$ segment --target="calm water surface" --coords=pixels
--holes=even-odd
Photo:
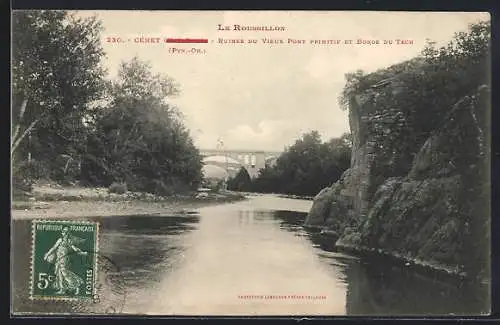
[[[251,197],[246,201],[202,208],[178,216],[121,216],[92,218],[101,222],[101,234],[99,264],[101,269],[100,302],[92,304],[63,302],[32,301],[28,300],[30,241],[30,223],[25,220],[15,220],[13,230],[15,256],[13,260],[13,312],[94,313],[125,313],[159,315],[366,315],[479,314],[484,304],[477,291],[464,284],[448,281],[439,281],[431,276],[422,276],[407,268],[388,265],[382,261],[366,260],[333,251],[331,243],[303,230],[301,226],[312,202],[264,195]]]

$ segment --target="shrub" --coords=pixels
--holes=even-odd
[[[128,188],[126,183],[114,182],[109,186],[109,191],[110,193],[123,194],[127,192]]]

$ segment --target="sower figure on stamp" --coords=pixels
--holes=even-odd
[[[87,255],[87,253],[74,245],[81,243],[82,239],[70,235],[69,228],[66,227],[62,229],[61,236],[50,250],[44,255],[44,260],[51,263],[55,263],[55,277],[54,288],[58,290],[56,294],[63,294],[69,290],[74,290],[75,295],[79,295],[79,288],[85,282],[82,278],[70,270],[70,262],[69,258],[71,255],[71,250],[82,255]],[[53,255],[55,251],[55,256]]]

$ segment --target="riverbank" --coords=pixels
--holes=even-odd
[[[489,279],[484,277],[478,278],[472,278],[465,272],[457,268],[453,268],[443,264],[435,263],[410,257],[385,250],[353,245],[342,241],[340,235],[328,227],[324,226],[313,226],[303,225],[304,229],[313,234],[319,237],[326,242],[330,242],[329,249],[336,251],[345,253],[362,258],[367,261],[372,261],[375,263],[379,263],[402,267],[423,276],[430,277],[440,280],[461,282],[463,281],[480,283],[482,285],[489,284]]]
[[[308,200],[310,201],[314,200],[314,196],[296,195],[291,194],[271,193],[267,193],[251,192],[247,192],[241,191],[243,192],[236,192],[245,195],[259,196],[266,195],[271,195],[276,197],[292,199],[304,200]]]
[[[227,191],[217,193],[213,192],[179,194],[166,197],[146,193],[132,192],[128,191],[122,194],[111,193],[105,188],[93,188],[77,186],[71,186],[65,187],[53,184],[34,185],[32,192],[25,195],[13,198],[11,207],[12,219],[48,218],[64,218],[121,215],[187,214],[194,209],[210,205],[228,203],[246,199],[244,194]]]
[[[285,194],[277,194],[278,197],[285,198],[297,199],[313,201],[312,200],[315,198],[312,196],[299,195]]]

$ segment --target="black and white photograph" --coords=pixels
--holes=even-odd
[[[485,316],[491,314],[491,187],[490,174],[491,142],[491,16],[485,12],[325,11],[161,11],[121,10],[15,10],[11,11],[11,315],[286,316]]]

